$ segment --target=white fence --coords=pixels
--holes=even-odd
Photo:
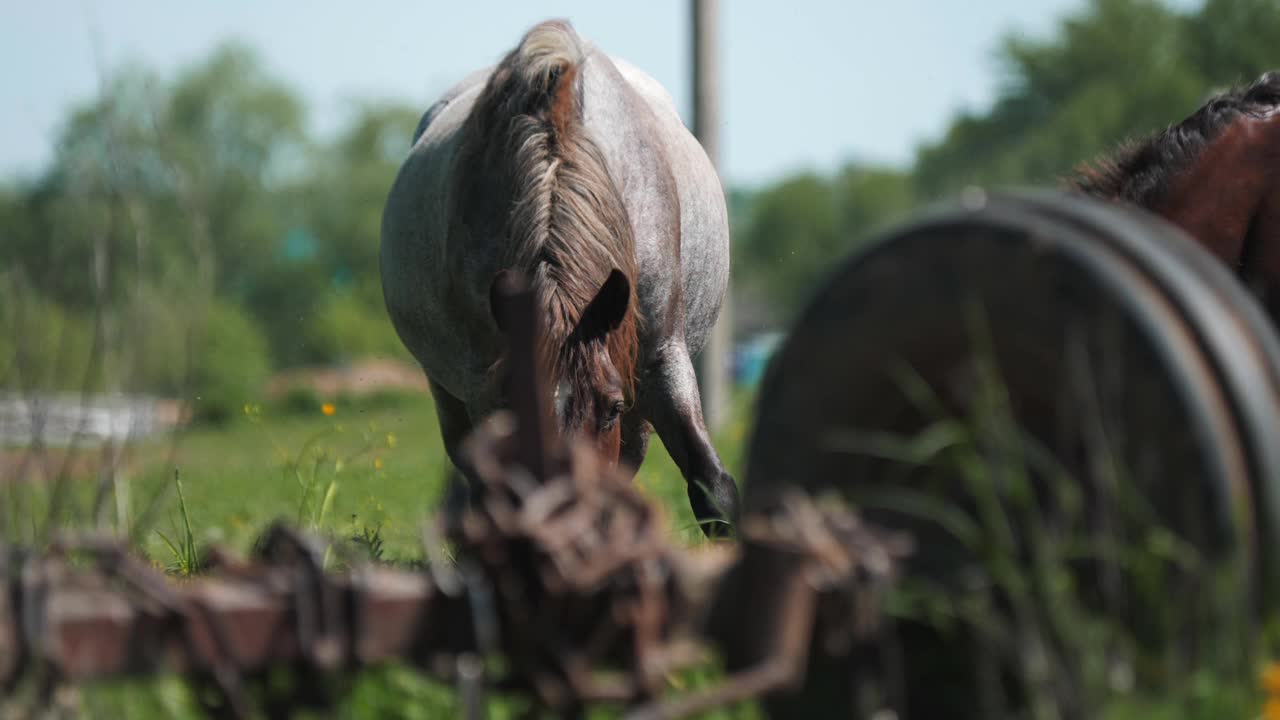
[[[78,443],[97,443],[142,438],[173,427],[179,420],[178,404],[171,400],[143,396],[109,395],[82,396],[76,395],[30,395],[0,393],[0,444],[25,445],[39,437],[44,444],[56,446]]]

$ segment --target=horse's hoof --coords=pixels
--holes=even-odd
[[[736,533],[736,525],[739,515],[739,500],[737,486],[733,477],[726,472],[708,486],[697,483],[690,483],[689,488],[690,503],[696,518],[705,536],[710,539],[724,539],[733,537]]]
[[[470,502],[470,489],[469,484],[457,471],[449,474],[448,485],[443,504],[443,510],[447,517],[458,518],[468,509]]]

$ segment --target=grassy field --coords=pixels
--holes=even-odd
[[[337,401],[305,407],[248,406],[242,416],[223,426],[196,426],[176,436],[138,443],[127,449],[114,489],[97,487],[91,471],[68,483],[34,481],[5,487],[0,527],[10,539],[28,543],[44,536],[51,515],[56,526],[79,528],[95,523],[113,528],[132,528],[133,541],[156,563],[173,565],[172,543],[189,528],[197,545],[218,543],[243,552],[274,519],[337,539],[379,535],[387,561],[421,559],[421,528],[438,507],[449,467],[430,398],[394,395],[357,402]],[[687,544],[703,541],[689,509],[684,480],[654,434],[648,457],[636,478],[637,485],[664,508],[668,525],[678,540]],[[740,476],[750,398],[744,394],[736,400],[741,412],[714,438],[730,471]],[[93,467],[99,451],[86,449],[73,458],[72,466]],[[54,450],[47,463],[55,475],[65,459]]]
[[[160,561],[172,554],[160,533],[171,538],[182,527],[174,478],[180,479],[191,526],[199,543],[220,542],[243,550],[273,519],[282,518],[300,527],[342,538],[379,532],[387,560],[420,559],[421,524],[438,508],[449,463],[441,445],[435,414],[429,400],[399,397],[377,403],[351,404],[333,403],[327,416],[320,406],[300,414],[251,407],[241,419],[224,428],[197,429],[182,438],[173,458],[162,444],[140,448],[134,463],[140,469],[130,487],[130,513],[136,521],[153,504],[153,530],[141,535],[146,554]],[[648,457],[635,482],[666,508],[668,523],[677,537],[688,544],[702,539],[688,506],[684,480],[655,435]],[[742,419],[723,429],[716,441],[731,471],[738,471],[747,427]]]

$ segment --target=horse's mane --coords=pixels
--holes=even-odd
[[[567,21],[552,20],[535,25],[496,67],[468,119],[458,165],[462,187],[495,194],[509,208],[505,228],[507,235],[502,267],[522,269],[530,278],[540,306],[545,309],[543,354],[547,369],[561,376],[566,370],[576,374],[590,370],[590,349],[571,336],[584,310],[613,268],[623,271],[632,289],[623,323],[607,336],[608,351],[630,397],[637,359],[638,335],[635,293],[637,265],[632,227],[620,194],[597,147],[583,128],[581,69],[587,53],[583,42]]]
[[[1280,72],[1268,72],[1249,85],[1228,90],[1213,97],[1193,114],[1180,123],[1137,140],[1126,141],[1110,156],[1079,166],[1068,182],[1077,190],[1097,198],[1127,201],[1149,209],[1159,203],[1168,189],[1171,179],[1193,162],[1227,127],[1242,117],[1260,117],[1280,107]]]

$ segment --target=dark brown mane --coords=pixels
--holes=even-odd
[[[1280,108],[1280,72],[1268,72],[1250,85],[1230,90],[1215,96],[1182,122],[1141,139],[1127,141],[1110,155],[1080,166],[1068,183],[1080,192],[1103,199],[1127,201],[1149,209],[1159,203],[1168,189],[1171,179],[1187,167],[1231,124],[1244,117],[1261,117]]]
[[[571,377],[574,383],[586,381],[585,373],[593,372],[593,344],[572,336],[583,312],[613,268],[620,269],[630,282],[631,298],[623,323],[607,336],[607,351],[631,398],[639,349],[635,291],[638,274],[632,227],[620,194],[597,147],[582,128],[581,68],[586,56],[582,42],[567,21],[548,21],[535,26],[499,64],[478,99],[467,125],[458,164],[460,186],[502,200],[498,204],[478,203],[461,213],[494,206],[505,212],[506,253],[501,267],[522,270],[531,280],[540,306],[545,309],[544,360],[553,377]],[[466,193],[458,201],[468,205]]]

